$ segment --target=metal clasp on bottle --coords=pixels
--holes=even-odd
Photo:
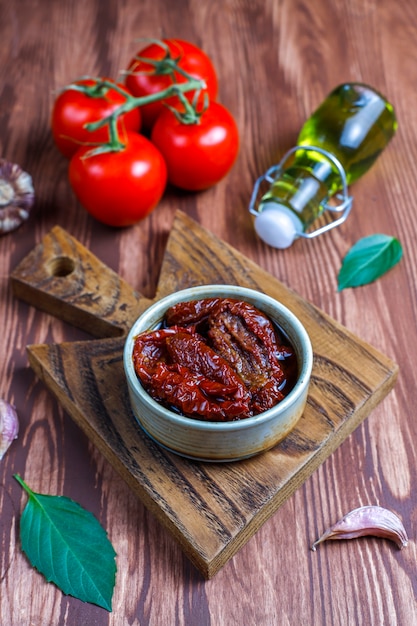
[[[332,163],[338,171],[341,181],[341,191],[333,196],[341,202],[336,205],[332,205],[327,202],[322,203],[323,211],[328,211],[339,216],[327,224],[307,233],[301,232],[296,236],[311,239],[338,226],[346,220],[352,207],[353,197],[348,195],[348,185],[345,171],[339,160],[333,154],[326,150],[318,147],[311,146],[297,145],[289,150],[284,156],[278,164],[271,167],[261,176],[256,181],[252,193],[249,205],[249,212],[256,217],[260,213],[259,206],[258,197],[261,184],[265,181],[271,185],[274,184],[281,174],[290,158],[297,150],[312,151],[320,153]]]

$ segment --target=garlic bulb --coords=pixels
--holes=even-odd
[[[312,550],[315,551],[318,544],[326,540],[349,539],[365,536],[372,536],[385,538],[394,541],[400,549],[404,548],[408,543],[408,539],[406,531],[399,517],[391,511],[379,506],[364,506],[353,510],[345,515],[344,517],[329,528],[324,533],[312,546]]]
[[[4,159],[0,159],[0,234],[4,234],[16,229],[28,218],[35,199],[34,189],[31,176],[22,170],[19,165],[10,162]]]
[[[19,430],[19,423],[17,414],[14,406],[2,399],[0,399],[0,460],[1,460],[11,444],[13,440],[17,438]]]

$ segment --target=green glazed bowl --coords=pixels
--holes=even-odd
[[[270,449],[287,436],[297,423],[305,409],[313,362],[313,354],[310,339],[304,327],[295,315],[279,302],[261,292],[233,285],[209,285],[189,288],[172,294],[151,305],[133,324],[125,343],[123,359],[132,410],[140,426],[150,438],[169,451],[194,460],[216,462],[236,461],[256,455]],[[142,386],[135,372],[133,362],[133,349],[136,335],[158,327],[164,317],[166,310],[179,302],[212,297],[224,297],[245,301],[255,306],[281,327],[295,350],[298,363],[298,378],[294,387],[282,401],[272,408],[255,416],[231,422],[211,422],[189,418],[169,410],[153,399]]]

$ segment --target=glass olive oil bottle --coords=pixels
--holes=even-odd
[[[313,237],[320,232],[305,233],[316,219],[327,209],[345,212],[350,210],[352,199],[347,196],[347,186],[366,173],[393,136],[397,127],[397,122],[392,105],[380,94],[369,86],[358,83],[345,83],[336,88],[305,123],[298,137],[297,146],[288,153],[267,180],[271,182],[270,188],[262,197],[257,210],[249,209],[256,215],[255,228],[259,236],[268,244],[278,248],[285,248],[291,245],[295,238],[302,236]],[[326,202],[343,189],[345,201],[336,209]],[[332,224],[319,231],[331,229]]]

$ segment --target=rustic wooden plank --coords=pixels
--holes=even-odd
[[[30,304],[94,335],[99,337],[120,335],[130,328],[132,320],[137,317],[139,309],[138,303],[139,295],[119,276],[62,228],[55,226],[35,249],[23,259],[11,274],[10,278],[14,295]]]
[[[290,308],[306,326],[313,344],[314,360],[311,389],[305,413],[294,431],[274,449],[257,457],[236,463],[216,464],[194,463],[167,452],[155,444],[139,429],[131,412],[123,368],[123,338],[48,345],[28,346],[30,365],[68,412],[154,514],[175,536],[186,554],[207,578],[211,578],[362,421],[395,384],[398,368],[392,361],[365,343],[240,254],[182,213],[178,213],[168,243],[158,287],[158,297],[182,288],[202,283],[238,284],[264,291]],[[77,315],[72,290],[69,285],[54,295],[56,302],[72,302],[71,315]],[[77,271],[73,273],[83,314],[86,308]],[[31,286],[30,295],[34,304],[39,282]],[[13,280],[19,280],[21,268],[27,267],[25,260],[13,275]],[[54,282],[47,282],[48,294],[54,294]],[[52,313],[59,315],[60,307],[54,306]],[[34,268],[34,258],[30,253],[30,267]],[[88,283],[88,266],[83,273]],[[94,259],[89,267],[100,265]]]

